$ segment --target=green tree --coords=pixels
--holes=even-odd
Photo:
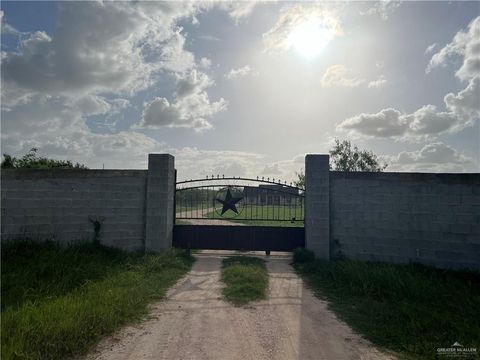
[[[47,169],[55,168],[62,169],[88,169],[85,165],[77,163],[73,163],[68,160],[59,160],[51,159],[44,157],[38,156],[38,148],[33,148],[19,159],[8,154],[3,154],[3,159],[1,164],[1,168],[24,168]]]
[[[335,144],[329,152],[330,156],[330,169],[337,171],[346,171],[381,172],[389,165],[383,162],[371,151],[358,149],[356,145],[352,146],[351,142],[346,140],[342,141],[335,139]],[[297,187],[305,187],[305,175],[302,169],[302,171],[296,173],[297,179],[293,182]]]
[[[302,168],[300,171],[295,173],[297,177],[297,179],[293,181],[293,183],[296,187],[303,188],[305,187],[305,175]]]
[[[335,139],[335,144],[330,151],[330,169],[337,171],[351,171],[374,172],[382,172],[388,165],[387,163],[383,163],[372,151],[358,149],[357,145],[352,146],[351,142],[346,140],[340,142],[338,139]]]

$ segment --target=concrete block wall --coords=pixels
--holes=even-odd
[[[398,263],[416,262],[443,268],[469,268],[480,270],[480,174],[441,174],[395,173],[330,172],[330,244],[332,257],[342,254],[348,258],[369,261],[384,261]]]
[[[81,240],[92,240],[94,236],[94,228],[92,220],[99,220],[102,224],[100,230],[100,240],[102,244],[131,250],[144,248],[147,171],[143,170],[35,170],[23,169],[21,170],[2,170],[1,181],[1,229],[2,241],[27,237],[40,240],[51,239],[62,242],[69,242]]]
[[[145,249],[148,251],[161,251],[172,247],[174,219],[174,198],[176,182],[175,176],[174,157],[168,154],[149,154],[148,163],[148,168],[146,214],[146,232]]]
[[[329,155],[322,155],[308,154],[305,159],[305,247],[314,252],[317,258],[328,260],[330,257],[330,239],[329,234],[330,230],[329,211]]]

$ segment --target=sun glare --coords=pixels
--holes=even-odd
[[[335,28],[320,18],[314,18],[305,21],[298,25],[289,35],[289,42],[299,53],[306,57],[311,58],[317,55],[328,45],[335,35]]]

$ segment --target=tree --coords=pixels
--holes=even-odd
[[[295,172],[296,176],[297,176],[297,180],[294,180],[293,183],[296,187],[303,188],[305,187],[305,175],[302,168],[299,172]]]
[[[352,146],[351,142],[346,140],[342,141],[335,139],[335,144],[329,152],[330,154],[330,169],[337,171],[351,171],[374,172],[382,172],[389,164],[384,163],[371,151],[363,150],[359,150],[356,145]],[[303,171],[296,172],[297,180],[294,181],[295,186],[300,187],[305,187],[305,175]]]
[[[1,164],[1,168],[24,168],[47,169],[55,168],[62,169],[88,169],[84,164],[75,163],[75,164],[68,160],[59,160],[51,159],[44,157],[37,156],[38,148],[33,148],[19,159],[8,154],[3,154],[3,159]]]
[[[337,139],[335,139],[335,145],[330,151],[330,169],[338,171],[351,171],[374,172],[382,172],[389,164],[384,163],[371,151],[363,150],[359,150],[355,144],[352,149],[352,145],[350,141],[345,140],[341,142]]]

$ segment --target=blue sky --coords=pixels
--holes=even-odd
[[[35,146],[45,155],[79,161],[93,168],[145,168],[148,152],[168,152],[174,154],[180,178],[202,177],[207,174],[270,176],[290,180],[303,165],[304,153],[327,153],[335,138],[348,139],[363,148],[371,149],[389,163],[388,171],[478,172],[480,145],[480,2],[194,2],[2,2],[2,151],[18,155]]]

